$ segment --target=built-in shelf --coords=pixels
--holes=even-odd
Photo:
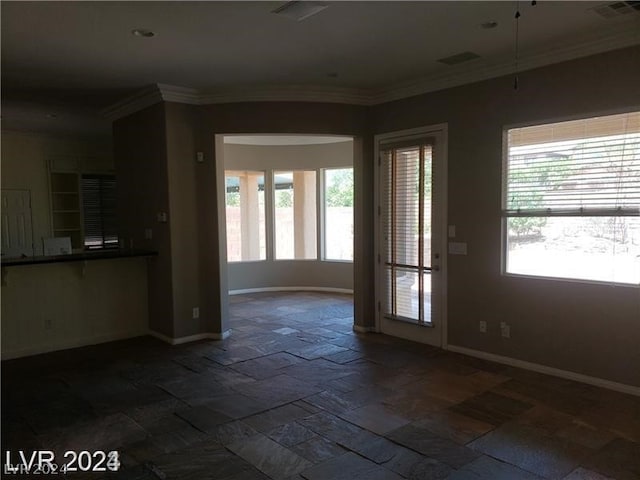
[[[52,231],[54,237],[70,237],[73,250],[82,248],[83,244],[82,239],[82,217],[80,207],[80,190],[79,177],[78,173],[72,172],[51,172],[50,177],[52,216]]]

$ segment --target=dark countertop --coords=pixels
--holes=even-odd
[[[137,257],[144,257],[157,256],[158,252],[149,250],[133,249],[114,249],[110,250],[104,250],[63,255],[47,256],[38,256],[22,258],[1,259],[1,266],[3,267],[40,264],[44,264],[98,260]]]

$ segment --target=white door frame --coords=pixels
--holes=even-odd
[[[448,124],[443,123],[433,125],[375,135],[374,140],[375,175],[374,203],[375,233],[374,244],[376,259],[375,291],[376,313],[375,332],[382,332],[380,303],[384,290],[384,274],[381,261],[382,244],[381,203],[381,170],[380,153],[382,144],[398,141],[417,139],[428,137],[435,138],[437,145],[433,159],[434,170],[438,172],[435,178],[436,189],[441,193],[437,203],[441,209],[439,229],[441,233],[440,271],[439,275],[441,284],[439,301],[441,310],[440,329],[441,334],[440,347],[446,349],[448,344],[447,331],[447,243],[448,221],[447,198],[448,176]]]

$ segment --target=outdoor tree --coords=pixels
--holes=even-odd
[[[327,188],[326,195],[326,202],[328,207],[353,207],[354,196],[353,193],[354,182],[353,173],[353,169],[342,169],[331,171],[331,185]]]
[[[517,168],[509,172],[509,183],[514,186],[527,185],[537,185],[541,190],[558,189],[567,177],[569,172],[570,156],[564,154],[544,153],[542,158],[536,154],[523,155],[522,160],[527,168]],[[532,188],[520,189],[516,187],[510,193],[509,208],[513,210],[532,210],[543,207],[544,195]],[[547,224],[547,217],[510,217],[508,226],[510,231],[518,237],[541,234],[541,229]]]

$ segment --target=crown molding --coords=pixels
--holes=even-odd
[[[202,96],[206,103],[219,103],[257,101],[276,101],[309,102],[336,103],[359,105],[370,105],[370,96],[366,90],[334,87],[291,85],[287,86],[246,88],[208,93]]]
[[[282,101],[305,102],[341,103],[360,105],[370,105],[369,95],[365,91],[356,89],[298,85],[272,86],[262,86],[208,90],[199,90],[162,84],[156,85],[164,101],[201,105],[240,102],[249,102]]]
[[[196,105],[202,105],[202,92],[196,89],[169,85],[165,84],[156,84],[156,87],[163,101]]]
[[[122,118],[162,101],[163,99],[160,91],[156,85],[151,85],[103,110],[100,112],[103,116],[113,121]]]
[[[124,117],[161,101],[200,105],[246,102],[274,102],[278,101],[335,103],[366,106],[371,106],[507,75],[514,73],[513,59],[503,59],[490,65],[478,61],[451,68],[446,73],[408,82],[398,83],[386,88],[376,89],[362,89],[335,87],[295,85],[275,86],[260,86],[201,90],[191,88],[161,84],[152,85],[104,110],[102,114],[112,120]],[[628,30],[570,46],[555,48],[548,52],[529,55],[520,59],[518,68],[520,72],[596,54],[632,46],[640,44],[640,34],[635,30]]]
[[[371,94],[370,98],[371,106],[401,99],[498,77],[513,74],[515,70],[513,58],[509,58],[493,64],[482,64],[476,61],[474,66],[468,65],[461,65],[453,71],[451,70],[445,74],[396,84],[390,87]],[[587,41],[572,46],[556,48],[548,52],[526,56],[519,60],[519,73],[537,68],[636,45],[640,44],[640,33],[636,31],[626,31],[598,39]]]

